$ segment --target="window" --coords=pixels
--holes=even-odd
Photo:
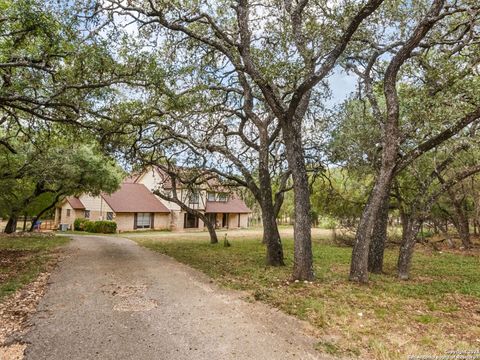
[[[198,228],[199,224],[198,217],[194,215],[189,213],[185,213],[184,216],[184,228]]]
[[[150,228],[151,220],[151,213],[137,213],[136,220],[136,228]]]
[[[228,198],[228,194],[224,193],[219,193],[218,196],[218,201],[221,202],[227,202]]]
[[[190,194],[189,199],[189,204],[199,204],[199,194],[196,192],[194,192]]]
[[[84,213],[84,217],[88,219],[90,218],[90,210],[85,210]]]
[[[70,217],[71,213],[71,210],[69,209],[67,209],[66,214],[67,217]]]
[[[111,221],[112,219],[113,221],[113,212],[107,212],[106,217],[106,219]]]
[[[228,194],[226,193],[222,193],[208,192],[207,195],[207,201],[213,202],[217,201],[218,202],[227,202],[228,200]]]

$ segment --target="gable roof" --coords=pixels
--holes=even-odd
[[[252,212],[246,205],[243,200],[235,197],[230,197],[228,201],[224,202],[215,201],[215,202],[211,201],[207,201],[205,211],[205,213],[250,213]]]
[[[114,212],[148,212],[169,213],[170,211],[162,202],[142,184],[134,183],[122,183],[120,189],[110,195],[106,194],[102,194],[103,198]]]
[[[67,201],[73,209],[84,210],[85,208],[85,207],[78,197],[67,197],[66,199]]]

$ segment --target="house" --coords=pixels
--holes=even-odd
[[[57,206],[55,214],[55,220],[56,224],[68,224],[72,229],[74,221],[78,218],[86,218],[93,221],[98,220],[111,220],[117,222],[117,231],[129,231],[137,229],[168,229],[170,225],[170,212],[161,201],[142,184],[123,183],[118,191],[110,195],[106,194],[102,194],[99,196],[91,196],[87,194],[83,194],[77,197],[69,197],[64,200]]]
[[[110,195],[106,194],[95,196],[84,194],[77,197],[68,197],[57,205],[55,216],[55,224],[67,224],[71,229],[76,218],[87,218],[93,220],[111,220],[117,222],[117,231],[130,231],[140,229],[168,229],[172,230],[195,229],[203,229],[205,225],[201,219],[182,210],[178,204],[163,200],[152,192],[157,191],[172,192],[171,180],[157,167],[150,167],[142,173],[130,176],[124,180],[119,190]],[[237,195],[225,191],[215,180],[210,182],[194,191],[178,186],[176,190],[178,198],[186,205],[207,215],[217,228],[244,228],[248,226],[248,219],[251,211]]]
[[[244,228],[248,227],[248,221],[251,211],[246,205],[237,195],[226,190],[214,179],[210,179],[193,191],[190,189],[177,184],[176,189],[177,197],[190,208],[197,210],[207,215],[215,224],[217,228]],[[172,183],[168,176],[159,167],[149,167],[148,169],[136,175],[129,177],[125,181],[142,184],[152,191],[159,190],[164,192],[170,196],[172,189]],[[201,219],[182,210],[178,204],[160,199],[171,212],[171,230],[194,229],[203,229],[205,225]]]

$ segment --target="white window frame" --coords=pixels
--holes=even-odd
[[[136,220],[136,228],[140,229],[144,229],[151,228],[151,213],[147,212],[143,213],[137,213]]]
[[[208,193],[207,191],[207,201],[214,202],[216,201],[216,193],[214,192],[209,191]]]

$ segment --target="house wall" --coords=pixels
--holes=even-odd
[[[133,231],[134,229],[134,213],[116,213],[114,219],[114,220],[117,224],[117,231]]]
[[[90,210],[90,215],[89,219],[93,221],[100,220],[107,220],[107,212],[114,212],[101,196],[96,196],[94,197],[87,194],[84,194],[79,197],[80,201],[84,204],[86,210]],[[80,217],[84,217],[83,209]]]
[[[248,227],[248,214],[241,214],[231,213],[227,216],[229,216],[228,225],[229,228],[244,228]],[[222,228],[223,213],[217,213],[216,216],[216,223],[217,227]],[[239,224],[239,215],[240,217],[240,227]]]
[[[238,222],[239,214],[229,214],[229,224],[228,222],[229,228],[238,228]],[[240,215],[241,217],[241,214]]]
[[[150,168],[141,175],[136,181],[136,183],[140,183],[144,185],[151,191],[163,188],[163,180],[161,176],[156,169]],[[207,191],[202,189],[199,193],[199,204],[191,207],[196,209],[203,210],[205,209],[207,196]],[[180,200],[188,205],[188,200],[190,192],[183,189],[177,189],[177,195]],[[175,203],[164,200],[157,196],[158,199],[170,210],[181,211],[180,206]]]
[[[56,224],[68,224],[73,230],[73,225],[74,221],[77,217],[76,211],[75,211],[68,202],[69,201],[65,201],[60,207],[58,207],[56,212],[55,217]],[[67,213],[69,209],[70,211],[70,216],[67,216]]]
[[[245,213],[246,214],[240,214],[240,227],[243,228],[247,228],[248,226],[248,224],[249,214]]]
[[[134,213],[116,213],[114,219],[117,224],[117,231],[131,231],[135,230],[134,227],[134,223],[135,217]],[[170,214],[166,213],[154,213],[154,229],[158,230],[165,229],[169,229],[170,223]]]
[[[154,229],[159,229],[157,230],[166,229],[170,229],[170,220],[171,222],[170,214],[166,213],[155,213],[154,216]]]

